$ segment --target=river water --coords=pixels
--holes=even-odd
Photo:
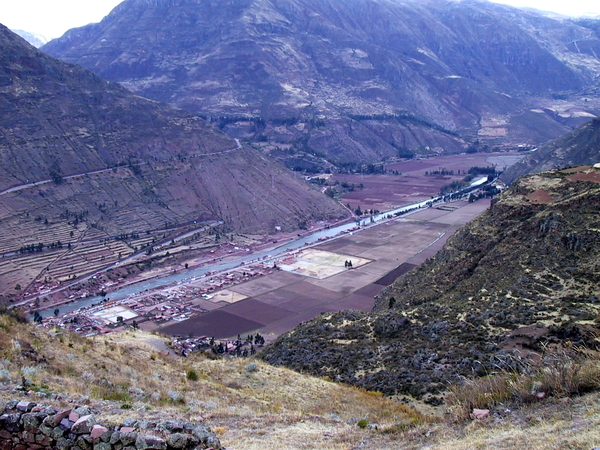
[[[181,284],[194,281],[212,271],[220,272],[237,267],[243,263],[255,262],[259,260],[266,263],[279,259],[288,251],[298,249],[318,242],[323,239],[330,238],[354,228],[358,225],[362,228],[373,226],[390,216],[398,215],[442,201],[442,197],[436,197],[428,200],[408,205],[353,222],[317,231],[308,235],[296,238],[277,247],[246,255],[230,257],[226,260],[194,269],[187,270],[174,274],[133,284],[122,288],[108,294],[106,298],[99,296],[88,297],[70,302],[58,307],[61,315],[72,311],[99,303],[105,300],[118,300],[144,291],[175,284]],[[54,314],[55,307],[38,311],[42,317],[48,317]],[[487,182],[487,177],[472,182],[470,187],[475,187]]]

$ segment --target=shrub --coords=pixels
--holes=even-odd
[[[4,315],[9,317],[13,319],[19,323],[28,323],[28,319],[26,313],[20,308],[10,307],[4,303],[0,303],[0,315]]]
[[[188,369],[186,373],[186,379],[192,381],[197,381],[199,380],[199,376],[195,369],[191,368],[192,369]]]
[[[358,420],[357,424],[360,428],[364,429],[368,427],[369,423],[370,422],[366,419],[361,419],[359,420]]]

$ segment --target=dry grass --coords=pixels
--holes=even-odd
[[[516,411],[507,411],[488,420],[470,422],[465,426],[452,428],[446,427],[438,431],[435,436],[431,436],[432,448],[443,450],[455,449],[460,450],[492,449],[499,450],[519,449],[542,450],[561,450],[566,449],[589,450],[600,445],[600,436],[597,431],[600,427],[600,396],[596,393],[564,401],[551,399],[543,402],[527,405]]]
[[[583,394],[600,390],[600,360],[597,353],[588,352],[584,354],[571,349],[551,352],[545,355],[538,366],[531,366],[522,373],[506,371],[502,371],[487,377],[466,380],[461,384],[450,387],[448,398],[451,412],[456,419],[461,420],[467,419],[474,408],[483,409],[492,409],[500,406],[513,407],[538,401],[549,396],[557,398]]]
[[[0,361],[5,372],[4,384],[11,389],[25,377],[35,392],[33,400],[45,394],[59,393],[64,402],[85,403],[101,409],[108,422],[118,422],[127,417],[166,415],[187,420],[202,421],[215,428],[227,448],[313,448],[319,442],[318,449],[343,449],[358,444],[374,431],[360,429],[356,424],[361,419],[387,427],[400,426],[407,428],[414,424],[427,422],[425,417],[402,404],[374,393],[299,374],[290,370],[269,366],[259,361],[240,359],[211,360],[198,353],[185,359],[172,356],[161,337],[137,331],[87,338],[57,330],[51,331],[18,323],[11,317],[0,315]],[[0,400],[14,398],[14,392],[3,389],[0,383]]]
[[[600,396],[592,394],[565,402],[557,399],[563,392],[551,380],[577,380],[560,386],[588,386],[580,380],[596,380],[598,366],[583,364],[576,370],[567,364],[547,366],[546,378],[529,382],[548,383],[557,397],[523,405],[516,411],[507,412],[501,393],[516,389],[518,377],[493,377],[466,384],[461,388],[463,397],[473,399],[468,407],[481,407],[491,400],[496,406],[494,415],[484,421],[444,422],[426,417],[400,403],[374,393],[307,376],[251,360],[211,360],[197,354],[185,359],[172,356],[162,337],[136,331],[90,338],[60,332],[51,332],[19,323],[14,318],[0,314],[0,401],[17,397],[11,389],[25,377],[31,382],[31,399],[65,407],[85,403],[97,409],[109,423],[119,423],[130,417],[152,419],[169,417],[202,422],[210,426],[229,450],[274,450],[297,449],[347,450],[352,448],[371,449],[511,449],[528,447],[532,449],[589,449],[600,444],[596,431],[600,426]],[[43,397],[53,393],[60,393],[60,398]],[[569,377],[567,373],[579,373],[578,377]]]

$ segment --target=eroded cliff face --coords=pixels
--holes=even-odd
[[[189,0],[126,1],[100,23],[72,30],[43,47],[49,54],[87,67],[106,78],[118,82],[137,93],[211,117],[228,116],[221,124],[229,134],[308,153],[319,153],[336,162],[371,161],[397,155],[399,150],[459,152],[477,140],[493,145],[542,142],[557,137],[598,112],[597,104],[583,102],[598,97],[594,78],[599,69],[600,41],[591,29],[489,2],[290,0],[251,0],[224,2]],[[408,112],[417,120],[405,120]]]
[[[373,312],[365,313],[350,311],[323,315],[300,326],[277,340],[262,355],[266,361],[371,389],[380,390],[386,394],[410,394],[418,398],[444,390],[448,383],[466,376],[482,375],[500,367],[508,368],[519,359],[535,361],[544,350],[567,341],[589,348],[598,348],[598,286],[600,282],[600,224],[597,213],[600,206],[600,170],[588,166],[555,171],[521,178],[495,201],[487,212],[458,231],[438,254],[399,279],[379,296]]]

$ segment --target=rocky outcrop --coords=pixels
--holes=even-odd
[[[55,408],[24,400],[15,400],[7,403],[0,417],[0,450],[40,450],[44,449],[69,450],[199,450],[203,449],[222,450],[217,436],[206,426],[177,420],[166,420],[156,423],[129,419],[122,425],[104,424],[86,407],[60,411]]]

